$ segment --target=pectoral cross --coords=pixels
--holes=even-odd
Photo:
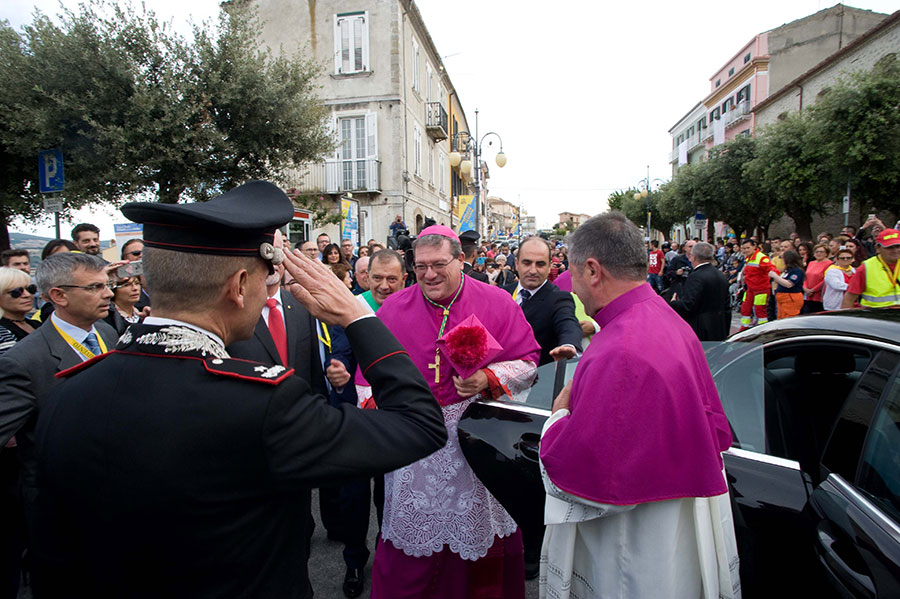
[[[435,373],[434,383],[440,383],[440,357],[439,350],[436,350],[435,360],[434,363],[428,364],[428,369],[434,369]]]

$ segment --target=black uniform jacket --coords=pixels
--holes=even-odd
[[[472,264],[465,262],[463,268],[463,273],[481,282],[485,283],[489,283],[489,277],[484,273],[475,270]]]
[[[570,293],[564,292],[548,281],[533,295],[521,304],[523,312],[534,333],[536,339],[541,348],[540,361],[539,366],[554,361],[548,352],[561,345],[568,344],[573,345],[577,350],[581,350],[582,329],[575,316],[575,305]],[[514,283],[503,288],[511,294],[516,290],[518,283]]]
[[[324,375],[318,349],[318,341],[315,320],[301,303],[294,298],[292,294],[286,291],[280,291],[282,301],[288,349],[288,366],[294,369],[296,375],[308,382],[314,391],[324,394],[328,391],[324,382]],[[280,363],[280,357],[266,322],[261,316],[257,323],[253,336],[249,339],[234,342],[226,348],[230,356],[264,363],[275,364]]]
[[[691,326],[701,341],[722,341],[729,335],[731,324],[729,285],[726,276],[714,266],[710,264],[694,269],[687,278],[675,301],[670,304]]]
[[[38,421],[40,491],[43,505],[36,548],[37,558],[56,568],[57,597],[303,597],[309,594],[304,549],[309,533],[309,513],[298,499],[305,488],[390,471],[426,456],[443,446],[448,438],[441,411],[423,378],[398,342],[377,318],[363,318],[346,329],[380,409],[362,411],[353,406],[333,407],[286,368],[221,357],[221,345],[202,333],[179,326],[133,325],[114,352],[85,363],[49,396]]]

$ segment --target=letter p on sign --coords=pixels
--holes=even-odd
[[[41,193],[63,192],[64,188],[64,176],[62,151],[58,148],[39,152],[38,160],[39,164],[39,184]]]

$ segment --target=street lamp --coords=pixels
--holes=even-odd
[[[489,132],[479,138],[478,133],[478,108],[475,112],[476,133],[474,138],[470,136],[469,131],[460,131],[453,135],[452,146],[458,148],[449,154],[449,162],[452,168],[459,167],[459,171],[464,180],[474,175],[475,191],[475,229],[480,235],[481,189],[481,158],[484,140],[490,136],[496,136],[500,144],[500,150],[496,156],[495,161],[498,167],[503,168],[508,161],[502,147],[502,138],[496,132]],[[465,140],[463,144],[462,152],[458,151],[461,138]],[[493,143],[489,140],[488,145]],[[474,160],[470,159],[470,154]]]
[[[649,243],[651,232],[651,219],[650,196],[649,164],[647,167],[647,177],[638,183],[645,183],[645,187],[642,191],[635,192],[633,197],[636,201],[643,198],[645,201],[645,205],[647,216],[647,223],[646,234],[647,240]]]
[[[633,198],[637,201],[644,199],[645,201],[645,208],[647,215],[646,233],[647,237],[647,241],[649,241],[651,233],[651,210],[650,205],[651,183],[649,165],[647,167],[647,177],[639,181],[638,185],[644,184],[644,189],[638,191],[633,194]],[[652,182],[658,181],[663,182],[661,179],[653,179]]]

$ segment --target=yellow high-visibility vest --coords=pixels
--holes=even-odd
[[[900,262],[896,265],[893,273],[888,273],[888,268],[881,258],[877,255],[863,262],[865,266],[866,287],[859,299],[860,304],[867,307],[882,307],[900,305],[900,285],[897,281],[898,270],[900,270]]]

